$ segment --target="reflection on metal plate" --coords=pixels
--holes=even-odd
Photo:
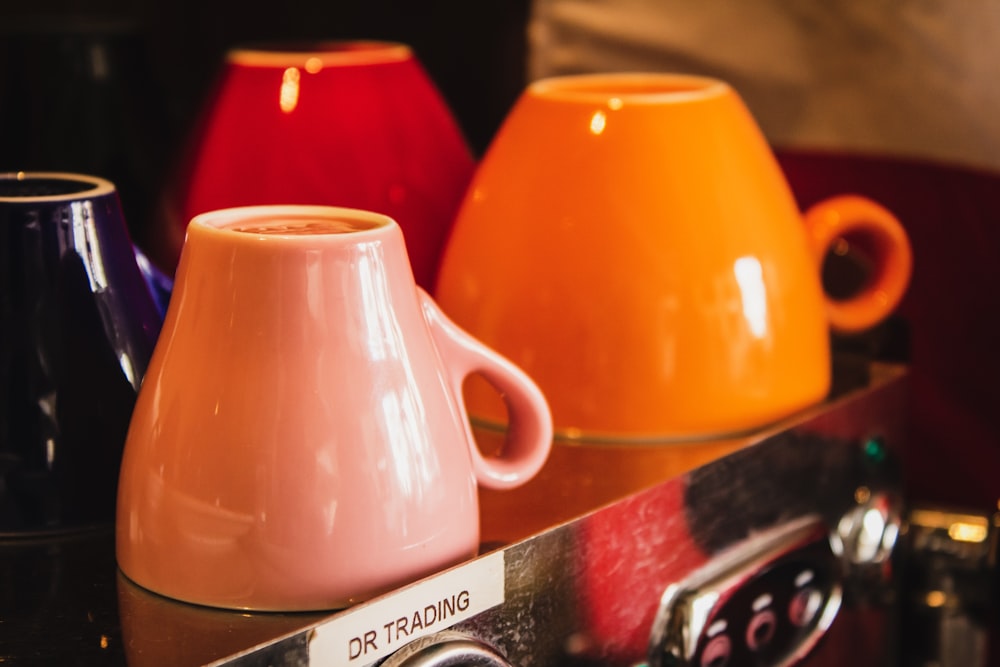
[[[481,556],[442,575],[460,580],[485,562],[502,563],[503,601],[449,626],[447,635],[420,636],[421,645],[393,645],[394,655],[350,654],[350,641],[335,661],[313,641],[329,627],[385,609],[397,592],[316,621],[307,618],[299,631],[268,639],[214,664],[247,666],[322,665],[437,664],[403,660],[448,659],[450,664],[481,664],[475,660],[503,660],[515,666],[630,667],[647,664],[712,666],[738,665],[741,650],[765,659],[751,664],[878,667],[893,663],[897,630],[894,557],[900,482],[896,453],[905,443],[906,372],[884,368],[868,381],[777,427],[761,432],[727,455],[624,496],[526,538],[485,547]]]

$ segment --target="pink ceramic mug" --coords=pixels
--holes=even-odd
[[[343,607],[476,555],[479,545],[477,484],[503,490],[527,481],[543,465],[551,445],[552,421],[544,396],[524,373],[456,327],[414,282],[401,231],[391,218],[370,212],[321,206],[261,206],[218,210],[195,217],[189,225],[166,320],[133,413],[122,463],[117,523],[117,556],[122,572],[138,584],[170,597],[213,606],[268,610],[305,610]],[[461,393],[462,381],[473,372],[488,378],[505,398],[513,425],[502,455],[487,458],[475,447]]]

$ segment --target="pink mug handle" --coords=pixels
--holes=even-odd
[[[539,472],[547,459],[552,446],[553,426],[550,409],[539,387],[518,367],[474,338],[451,321],[434,301],[423,289],[418,287],[423,315],[428,325],[434,342],[444,361],[444,365],[462,415],[466,414],[462,390],[464,381],[471,373],[479,373],[502,395],[507,408],[509,423],[501,455],[487,458],[482,454],[470,432],[469,443],[473,471],[478,483],[487,488],[501,490],[514,488],[526,482]]]

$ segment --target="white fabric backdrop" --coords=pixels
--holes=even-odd
[[[1000,170],[1000,1],[983,0],[534,0],[529,25],[528,79],[588,71],[651,70],[706,74],[725,79],[739,91],[773,145],[833,149],[913,157]]]

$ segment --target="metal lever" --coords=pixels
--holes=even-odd
[[[670,585],[663,594],[651,635],[649,661],[650,667],[721,667],[751,664],[789,665],[808,653],[832,622],[839,609],[842,596],[837,560],[829,546],[829,531],[817,517],[805,517],[756,534],[721,554],[683,581]]]

